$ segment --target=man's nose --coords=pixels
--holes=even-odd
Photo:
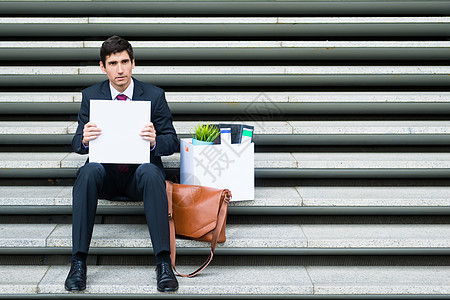
[[[121,64],[119,62],[118,67],[118,72],[121,73],[123,72],[123,68]]]

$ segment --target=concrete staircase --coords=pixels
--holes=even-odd
[[[398,0],[374,1],[164,1],[15,1],[0,1],[0,298],[157,298],[189,298],[212,297],[235,298],[429,298],[444,299],[450,297],[450,138],[450,71],[449,62],[450,1]],[[218,246],[212,265],[194,279],[180,278],[180,290],[174,294],[157,293],[151,245],[140,202],[113,202],[100,199],[88,265],[88,287],[84,293],[68,294],[64,289],[71,249],[71,189],[76,172],[88,157],[72,153],[70,142],[75,130],[82,89],[105,78],[98,66],[98,50],[103,39],[118,33],[131,41],[136,51],[136,78],[165,88],[179,138],[189,136],[189,129],[198,121],[247,123],[255,126],[255,200],[230,203],[226,242]],[[177,265],[180,272],[187,272],[199,265],[208,252],[208,244],[178,239]],[[178,180],[179,153],[163,159],[169,180]]]

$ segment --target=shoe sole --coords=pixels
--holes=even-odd
[[[176,292],[178,290],[178,286],[176,289],[172,289],[168,288],[164,289],[157,288],[158,291],[161,292]]]
[[[86,288],[87,287],[83,287],[79,289],[75,288],[69,288],[65,287],[66,290],[70,292],[80,292],[85,290]]]

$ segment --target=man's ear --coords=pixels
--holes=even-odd
[[[132,69],[134,69],[135,65],[135,60],[133,57],[132,64]]]
[[[106,69],[105,66],[104,66],[102,61],[100,61],[99,64],[101,69],[103,73],[106,73]]]

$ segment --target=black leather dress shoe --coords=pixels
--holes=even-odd
[[[178,290],[178,282],[173,272],[171,265],[168,263],[161,263],[156,266],[157,278],[157,290],[160,292],[174,292]]]
[[[86,285],[87,269],[86,264],[82,261],[74,259],[72,259],[71,262],[71,268],[65,282],[65,289],[68,291],[82,291],[86,289]]]

